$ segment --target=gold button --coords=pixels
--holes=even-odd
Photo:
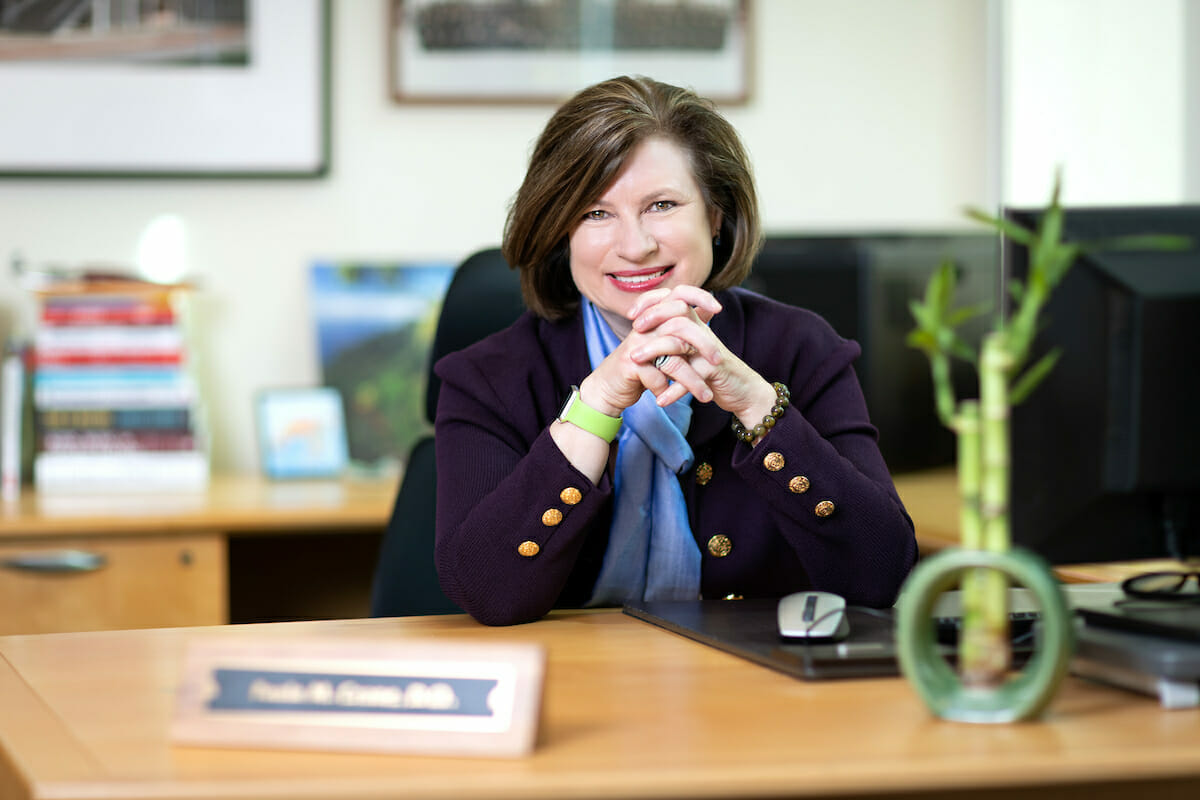
[[[810,487],[810,482],[808,478],[799,474],[790,480],[788,485],[791,492],[799,494],[802,494],[808,491]]]
[[[563,520],[563,513],[557,509],[552,508],[546,510],[542,516],[542,523],[546,526],[552,527],[557,525]]]
[[[707,485],[711,480],[713,476],[713,467],[705,461],[697,466],[696,471],[696,481],[698,485],[703,486]]]
[[[767,454],[762,462],[768,471],[776,472],[782,469],[785,465],[785,461],[784,457],[781,453],[773,451]]]
[[[820,517],[827,517],[834,513],[835,507],[834,503],[827,500],[825,500],[818,503],[815,508],[815,514]]]
[[[517,550],[520,555],[526,558],[536,556],[540,551],[540,546],[536,543],[532,541],[524,541],[518,546]]]
[[[707,548],[710,554],[716,557],[721,558],[726,556],[732,551],[732,540],[727,536],[722,534],[718,534],[711,537],[707,543]]]
[[[579,503],[582,498],[582,493],[576,487],[566,487],[560,494],[560,498],[566,505],[574,505]]]

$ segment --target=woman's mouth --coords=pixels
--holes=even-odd
[[[665,267],[660,269],[642,271],[635,273],[609,273],[607,277],[613,282],[615,286],[623,291],[636,292],[642,292],[656,287],[662,283],[673,267]]]

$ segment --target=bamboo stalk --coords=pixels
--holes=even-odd
[[[1006,552],[1010,545],[1008,510],[1009,485],[1008,392],[1008,371],[1012,362],[1004,334],[990,333],[983,340],[980,362],[979,457],[980,485],[981,548],[993,552]],[[964,638],[970,638],[969,652],[962,652],[960,670],[964,684],[974,686],[994,686],[1002,684],[1011,666],[1009,626],[1008,581],[1002,573],[991,570],[972,575],[972,602],[977,604],[974,615],[964,619]]]
[[[984,542],[980,500],[981,496],[982,466],[980,443],[980,415],[979,402],[965,399],[960,404],[955,426],[957,437],[957,467],[960,509],[961,546],[967,549],[982,549]],[[985,586],[986,570],[971,570],[963,574],[961,589],[963,622],[958,642],[960,674],[973,675],[982,673],[986,668],[988,645],[986,636],[982,636],[986,597]]]

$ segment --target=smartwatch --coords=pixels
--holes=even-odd
[[[569,396],[559,413],[557,419],[573,425],[597,436],[610,443],[615,439],[622,423],[622,417],[612,417],[602,413],[588,406],[581,400],[578,387],[573,385]]]

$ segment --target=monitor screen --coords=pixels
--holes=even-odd
[[[994,307],[999,244],[990,232],[907,233],[867,232],[832,235],[768,236],[745,286],[781,301],[810,309],[823,316],[841,336],[858,341],[863,354],[855,366],[873,423],[879,431],[879,447],[891,471],[900,472],[953,464],[955,455],[954,436],[936,417],[928,360],[923,353],[907,345],[905,337],[914,325],[908,302],[923,293],[931,272],[942,262],[951,261],[958,275],[958,297],[965,303]],[[976,383],[972,367],[956,363],[952,379],[962,394]],[[986,326],[983,320],[969,323],[962,332],[968,342],[977,345]]]
[[[1075,242],[1147,233],[1189,235],[1194,249],[1179,251],[1102,251],[1081,255],[1058,286],[1043,311],[1031,361],[1057,347],[1062,355],[1049,375],[1022,404],[1011,409],[1012,485],[1010,513],[1014,543],[1039,553],[1054,564],[1200,556],[1200,248],[1200,206],[1124,208],[1068,208],[1065,213],[1064,239]],[[1003,257],[1004,276],[1021,278],[1027,273],[1029,254],[1023,247],[1006,240]],[[1012,210],[1007,215],[1028,228],[1036,227],[1040,212]]]

